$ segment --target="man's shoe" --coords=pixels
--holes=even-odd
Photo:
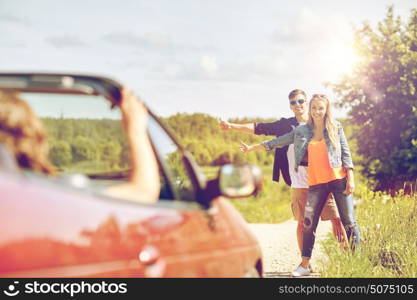
[[[300,265],[292,272],[292,276],[294,277],[309,276],[311,274],[310,270],[305,268]]]

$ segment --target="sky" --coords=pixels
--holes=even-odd
[[[394,12],[407,21],[411,8],[417,8],[416,0],[392,0],[342,1],[308,0],[287,1],[271,0],[186,0],[118,1],[96,0],[0,0],[0,71],[29,71],[82,73],[104,75],[119,81],[136,92],[157,115],[167,116],[175,114],[200,112],[223,118],[250,117],[274,118],[291,116],[287,97],[290,91],[297,88],[305,90],[309,96],[315,93],[327,93],[332,100],[338,100],[329,88],[324,87],[323,82],[336,82],[344,72],[349,72],[357,59],[352,48],[353,28],[361,25],[365,20],[374,26],[385,17],[388,6],[394,3]],[[347,112],[338,110],[335,115],[342,118]]]
[[[54,118],[101,119],[121,119],[121,112],[116,109],[112,109],[109,101],[102,96],[73,94],[68,95],[62,94],[30,93],[22,93],[20,96],[24,101],[28,103],[36,115],[43,118],[49,117]],[[86,106],[90,109],[85,109]]]

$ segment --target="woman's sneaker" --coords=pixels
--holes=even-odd
[[[307,268],[305,268],[300,265],[292,272],[292,276],[294,277],[309,276],[311,273],[309,269]]]

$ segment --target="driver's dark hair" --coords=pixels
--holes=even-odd
[[[297,95],[301,94],[305,96],[306,97],[307,97],[306,93],[303,90],[299,89],[296,89],[292,90],[289,94],[288,98],[291,99],[295,98]]]

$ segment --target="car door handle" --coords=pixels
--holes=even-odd
[[[158,249],[155,246],[151,245],[145,245],[140,252],[138,257],[140,262],[145,265],[151,265],[157,262],[160,257],[160,253]]]
[[[157,278],[163,277],[166,271],[166,264],[164,260],[160,256],[159,249],[152,245],[147,245],[142,248],[142,250],[139,254],[139,261],[145,266],[144,273],[144,277]]]

